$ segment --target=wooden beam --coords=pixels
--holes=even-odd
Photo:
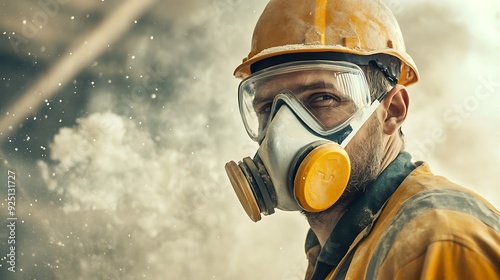
[[[62,87],[72,80],[82,69],[86,67],[95,59],[106,50],[107,46],[111,44],[118,39],[133,25],[135,20],[141,17],[157,0],[129,0],[119,6],[99,25],[88,33],[74,41],[74,43],[62,57],[43,75],[30,87],[22,93],[18,99],[14,101],[12,105],[5,110],[6,114],[0,117],[0,142],[5,141],[18,127],[26,118],[35,114],[44,101],[52,96]]]

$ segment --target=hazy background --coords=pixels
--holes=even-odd
[[[267,1],[222,0],[218,1],[63,0],[15,1],[0,0],[0,129],[2,169],[0,176],[1,184],[0,279],[302,279],[306,265],[303,247],[307,225],[301,214],[278,212],[255,224],[246,216],[226,178],[223,166],[226,162],[254,154],[256,147],[247,137],[238,114],[236,92],[238,81],[232,77],[233,70],[248,52],[253,27]],[[500,157],[499,139],[500,109],[500,4],[499,0],[453,1],[387,1],[400,22],[408,48],[420,70],[421,82],[409,88],[411,99],[410,113],[404,128],[408,149],[417,159],[429,162],[433,170],[480,193],[499,208],[500,202],[497,186]],[[17,256],[16,273],[6,272],[7,170],[16,171]]]

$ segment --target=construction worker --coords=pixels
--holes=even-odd
[[[247,214],[255,222],[279,209],[287,211],[301,211],[306,217],[311,228],[307,235],[305,247],[309,264],[305,279],[500,279],[500,213],[483,198],[471,191],[433,174],[426,163],[412,162],[410,154],[405,151],[401,127],[407,116],[410,96],[406,87],[418,81],[419,75],[414,61],[406,52],[401,31],[391,11],[380,0],[270,0],[256,25],[249,54],[235,70],[234,76],[243,79],[238,89],[240,113],[249,136],[260,145],[254,158],[246,157],[237,164],[233,161],[226,164],[226,171],[237,195]]]

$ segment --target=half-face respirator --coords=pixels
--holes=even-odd
[[[286,211],[298,211],[319,212],[328,209],[340,198],[349,181],[351,169],[349,157],[344,149],[360,128],[377,108],[379,101],[371,102],[370,93],[363,71],[356,64],[336,61],[308,61],[304,62],[290,62],[267,68],[252,75],[241,82],[239,88],[239,107],[243,122],[249,136],[260,145],[254,158],[246,157],[237,164],[233,161],[227,163],[225,169],[238,198],[249,217],[255,222],[261,219],[261,214],[268,215],[273,214],[276,208]]]

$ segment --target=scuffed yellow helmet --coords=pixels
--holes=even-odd
[[[357,56],[370,56],[383,54],[397,58],[400,62],[396,78],[399,84],[409,85],[417,82],[419,78],[418,71],[414,61],[406,52],[404,41],[398,24],[392,12],[379,0],[305,0],[301,1],[279,0],[271,0],[266,7],[256,25],[253,36],[250,53],[235,70],[234,75],[239,78],[245,78],[255,71],[251,67],[256,63],[271,58],[284,55],[307,53],[338,53]]]

